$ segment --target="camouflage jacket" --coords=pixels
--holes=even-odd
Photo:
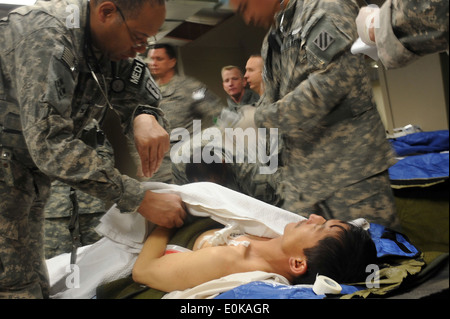
[[[233,111],[237,111],[244,105],[252,105],[259,101],[260,96],[254,91],[248,88],[246,88],[244,92],[244,95],[239,103],[237,103],[229,96],[227,96],[227,102],[228,108],[232,110]]]
[[[203,128],[211,127],[214,123],[214,119],[219,116],[223,106],[219,98],[202,83],[194,78],[186,76],[176,75],[168,83],[160,87],[162,98],[160,102],[160,107],[169,123],[171,130],[179,128],[183,128],[188,130],[192,135],[193,125],[193,120],[202,120],[201,124]]]
[[[258,104],[255,114],[256,127],[277,128],[280,136],[280,166],[275,177],[278,185],[277,190],[284,202],[284,208],[296,212],[305,212],[319,202],[332,195],[335,191],[386,170],[394,162],[392,150],[385,137],[385,131],[375,105],[370,82],[365,69],[364,56],[351,55],[350,48],[357,37],[355,19],[359,9],[355,2],[346,0],[291,0],[284,11],[278,13],[275,24],[269,31],[263,44],[262,53],[265,63],[263,75],[265,87],[265,94]]]
[[[168,83],[160,86],[161,98],[159,106],[162,111],[167,122],[167,129],[171,135],[171,146],[177,143],[182,139],[183,133],[180,129],[185,129],[192,137],[193,131],[193,120],[201,120],[201,127],[206,128],[212,126],[224,106],[221,103],[220,98],[207,88],[206,85],[192,77],[175,74]],[[170,152],[168,152],[165,157],[158,171],[149,179],[142,178],[145,180],[169,183],[173,183],[172,174],[172,163],[170,157]],[[141,162],[133,141],[129,140],[128,145],[130,154],[136,166],[141,170]]]
[[[403,66],[411,62],[424,55],[444,51],[448,51],[449,31],[449,0],[436,0],[432,1],[418,0],[388,0],[381,6],[379,26],[375,28],[375,35],[377,46],[378,55],[383,64],[387,68],[394,68]]]
[[[19,8],[0,21],[0,113],[1,145],[12,149],[16,159],[29,167],[36,167],[50,177],[56,179],[107,202],[115,202],[124,211],[135,211],[145,195],[139,182],[122,174],[92,148],[79,139],[84,126],[93,119],[100,119],[109,105],[120,116],[122,128],[126,134],[132,134],[133,113],[138,106],[156,105],[160,94],[143,62],[137,60],[118,62],[114,68],[110,60],[99,58],[95,64],[85,45],[86,21],[88,1],[84,0],[54,0],[47,2],[39,2],[34,6]],[[95,73],[99,83],[93,79],[91,68]],[[119,77],[119,82],[111,83]]]

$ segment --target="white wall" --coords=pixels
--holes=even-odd
[[[423,131],[427,131],[448,129],[448,108],[445,96],[445,89],[443,81],[442,68],[439,54],[425,56],[405,67],[391,70],[387,70],[383,67],[379,67],[380,83],[379,94],[381,93],[382,97],[378,96],[377,101],[381,102],[385,112],[387,128],[391,133],[393,128],[398,128],[411,124],[420,126]]]

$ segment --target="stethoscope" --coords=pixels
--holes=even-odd
[[[109,100],[105,77],[101,71],[100,65],[94,52],[91,44],[90,29],[90,4],[88,0],[87,9],[87,13],[85,35],[85,39],[84,50],[85,60],[89,70],[101,93],[105,99],[107,104],[110,109],[114,109],[113,108]],[[119,66],[117,62],[111,62],[113,79],[110,85],[110,89],[115,93],[120,93],[124,91],[125,87],[125,81],[118,76]],[[89,56],[91,56],[94,61],[96,69],[98,70],[102,78],[104,84],[104,88],[101,84],[90,61]]]

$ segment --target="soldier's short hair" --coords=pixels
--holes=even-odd
[[[224,71],[229,71],[235,69],[237,69],[239,72],[241,78],[243,78],[243,73],[241,69],[237,66],[233,65],[229,65],[222,67],[221,72],[222,75]]]
[[[114,3],[116,6],[120,8],[120,9],[127,18],[131,18],[140,11],[140,10],[145,3],[150,3],[151,6],[165,5],[165,0],[91,0],[95,6],[96,6],[106,1],[110,1]]]
[[[158,43],[151,45],[149,49],[165,49],[166,54],[167,54],[170,59],[177,59],[177,55],[175,47],[170,44],[166,43]]]

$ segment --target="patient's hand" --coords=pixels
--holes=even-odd
[[[181,197],[175,194],[163,193],[155,193],[147,190],[143,201],[137,211],[148,220],[154,224],[168,228],[179,227],[183,225],[186,214],[185,206],[181,199]]]

